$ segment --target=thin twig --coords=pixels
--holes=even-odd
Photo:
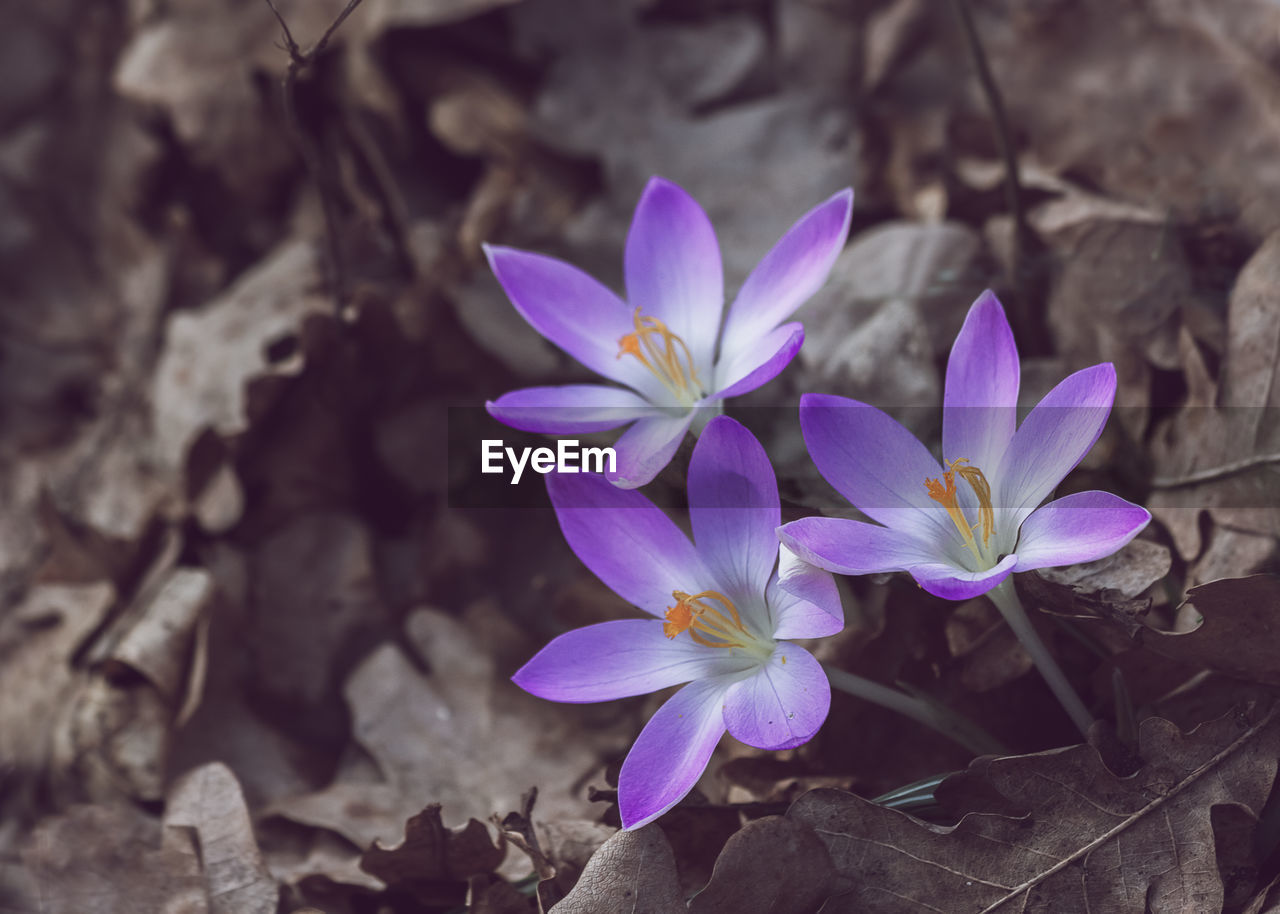
[[[1280,462],[1280,453],[1270,453],[1253,455],[1233,462],[1192,472],[1179,476],[1169,476],[1157,477],[1152,480],[1152,487],[1159,489],[1176,488],[1205,482],[1239,474],[1257,467]]]
[[[313,182],[319,192],[326,229],[326,246],[336,307],[339,315],[346,303],[348,287],[345,262],[339,236],[338,208],[319,150],[303,128],[297,112],[295,94],[298,75],[302,69],[311,65],[324,51],[335,32],[363,0],[351,0],[330,24],[315,45],[304,53],[294,38],[285,20],[272,0],[265,0],[281,28],[284,41],[284,49],[289,53],[289,64],[281,80],[282,104],[289,132]]]
[[[1004,189],[1007,209],[1014,223],[1010,264],[1010,279],[1017,295],[1014,304],[1015,319],[1024,333],[1038,335],[1038,328],[1031,315],[1030,297],[1025,282],[1025,244],[1031,234],[1022,200],[1022,188],[1017,158],[1013,145],[1001,93],[992,73],[976,27],[968,0],[952,0],[952,5],[959,19],[968,52],[976,72],[990,111],[995,137],[1004,165]]]

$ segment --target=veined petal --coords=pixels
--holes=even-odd
[[[1150,513],[1145,509],[1110,493],[1099,491],[1087,491],[1069,495],[1044,505],[1033,512],[1022,525],[1017,548],[1017,571],[1087,562],[1102,558],[1119,550],[1143,529],[1150,520]]]
[[[725,651],[715,651],[697,644],[690,638],[668,639],[663,632],[663,623],[656,619],[628,619],[605,622],[570,631],[555,638],[516,673],[511,679],[524,690],[541,698],[562,702],[594,702],[644,694],[697,679],[740,672],[750,663]]]
[[[911,533],[849,519],[813,516],[780,526],[778,535],[783,544],[805,562],[837,574],[856,575],[907,570],[916,565],[948,561],[947,556],[927,542],[923,542]]]
[[[639,420],[621,436],[614,446],[616,457],[616,472],[608,475],[610,482],[619,487],[630,489],[647,484],[670,462],[694,417],[693,410],[662,408],[661,414],[648,416]]]
[[[703,773],[711,755],[725,730],[723,703],[728,684],[724,679],[697,680],[684,687],[658,710],[641,732],[622,766],[619,776],[619,809],[624,829],[637,828],[657,818],[685,797]]]
[[[1018,555],[1008,555],[991,569],[976,572],[963,569],[947,563],[928,563],[914,566],[908,569],[912,576],[923,589],[936,596],[951,600],[964,600],[986,593],[1010,575],[1018,563]]]
[[[780,545],[777,576],[770,579],[767,592],[767,601],[774,620],[774,638],[781,639],[814,638],[834,635],[844,628],[844,616],[838,590],[834,579],[830,573],[802,560],[788,547]]]
[[[541,334],[591,370],[642,392],[658,394],[662,388],[648,370],[634,358],[618,358],[620,338],[633,331],[632,310],[610,290],[580,269],[556,258],[501,246],[485,245],[484,249],[492,270],[516,309]]]
[[[741,606],[747,605],[747,598],[763,596],[778,554],[778,542],[774,531],[780,521],[780,505],[775,474],[762,446],[746,428],[726,415],[711,419],[697,443],[690,461],[687,487],[691,524],[697,549],[726,594]]]
[[[987,472],[992,472],[1015,434],[1020,368],[1015,342],[1002,306],[992,292],[986,291],[973,304],[951,350],[946,373],[943,419],[943,453],[948,460],[969,459],[971,463]]]
[[[845,242],[849,229],[853,197],[853,191],[846,188],[802,216],[783,236],[753,270],[744,283],[728,313],[721,342],[721,353],[734,353],[745,349],[784,320],[822,286]]]
[[[724,722],[730,734],[748,745],[771,750],[792,748],[809,741],[825,720],[830,706],[830,684],[820,664],[805,648],[785,641],[778,644],[768,662],[754,674],[733,684],[728,690],[724,703]]]
[[[677,589],[692,593],[713,587],[714,579],[684,533],[669,518],[640,493],[616,487],[599,475],[550,473],[546,478],[548,491],[566,541],[577,556],[604,583],[625,600],[654,616],[662,617],[673,602],[672,592]]]
[[[526,388],[510,392],[485,405],[491,416],[508,426],[526,431],[555,434],[586,433],[615,428],[654,411],[654,407],[638,394],[626,389],[601,385],[565,385]]]
[[[946,543],[957,539],[952,524],[945,511],[928,496],[924,480],[939,478],[943,471],[931,454],[911,433],[881,410],[858,401],[830,395],[804,394],[799,409],[803,436],[811,458],[822,476],[843,496],[870,518],[925,540]]]
[[[722,353],[721,362],[717,364],[715,386],[720,388],[711,399],[724,399],[746,393],[759,387],[776,377],[791,361],[802,347],[804,336],[803,326],[798,322],[792,322],[778,327],[759,338],[752,340],[747,347],[731,355],[730,361],[726,362]]]
[[[629,305],[661,320],[689,346],[695,365],[704,378],[708,378],[724,305],[723,276],[719,247],[712,224],[700,205],[678,185],[657,176],[650,179],[635,211],[625,248],[625,276]]]
[[[999,492],[995,505],[1015,512],[1014,523],[1019,523],[1047,497],[1058,484],[1080,461],[1100,436],[1114,400],[1116,377],[1114,367],[1108,362],[1075,372],[1054,387],[1028,415],[1016,432],[997,470]]]

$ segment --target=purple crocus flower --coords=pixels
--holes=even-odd
[[[492,269],[517,310],[540,333],[589,368],[624,387],[588,384],[528,388],[511,392],[486,405],[493,417],[514,428],[552,434],[581,434],[631,425],[615,445],[616,465],[609,478],[616,485],[630,489],[651,481],[668,463],[691,425],[696,432],[727,398],[753,390],[775,377],[794,358],[804,340],[800,322],[782,323],[823,284],[848,234],[853,191],[845,189],[801,217],[751,272],[722,322],[724,291],[719,246],[710,220],[695,200],[673,182],[652,177],[637,205],[624,252],[626,302],[581,270],[555,258],[499,246],[484,247]]]
[[[781,548],[775,535],[781,508],[774,473],[761,444],[738,422],[723,416],[711,420],[695,447],[689,466],[688,496],[694,542],[642,494],[613,486],[601,476],[550,474],[546,482],[562,530],[573,552],[612,590],[655,618],[610,621],[573,630],[556,638],[512,677],[527,692],[557,702],[595,702],[637,695],[688,682],[658,710],[639,735],[619,774],[619,804],[623,827],[634,828],[650,822],[680,801],[693,788],[724,732],[758,748],[778,750],[801,745],[813,737],[828,713],[831,690],[821,665],[807,650],[783,639],[828,636],[843,628],[843,615],[833,578]]]
[[[1094,560],[1115,552],[1132,539],[1151,519],[1147,510],[1106,492],[1086,491],[1040,505],[1097,441],[1112,406],[1116,385],[1114,367],[1108,362],[1075,372],[1051,390],[1017,427],[1016,414],[1020,368],[1012,332],[997,297],[987,291],[974,303],[952,349],[946,372],[943,420],[943,466],[900,424],[873,406],[834,396],[808,394],[801,398],[800,417],[805,443],[818,470],[842,495],[876,523],[812,516],[781,527],[780,539],[804,559],[841,575],[906,570],[928,592],[947,599],[965,599],[992,591],[1012,573]]]

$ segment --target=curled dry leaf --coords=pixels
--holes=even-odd
[[[870,914],[936,909],[943,898],[948,914],[1010,911],[1205,912],[1222,910],[1225,890],[1219,868],[1235,867],[1234,880],[1248,880],[1250,863],[1229,853],[1240,842],[1220,840],[1221,808],[1232,807],[1256,818],[1274,787],[1280,741],[1280,719],[1275,711],[1250,710],[1228,715],[1183,734],[1167,721],[1151,718],[1140,725],[1137,752],[1145,764],[1135,773],[1123,779],[1107,769],[1093,746],[1081,746],[1024,756],[980,759],[953,790],[953,798],[972,809],[964,798],[1001,799],[997,814],[975,809],[952,828],[936,827],[837,790],[819,790],[798,799],[787,815],[812,827],[827,846],[838,871],[856,883],[854,890],[828,901],[823,912]]]
[[[1197,627],[1186,633],[1161,632],[1146,630],[1142,633],[1141,644],[1148,649],[1167,657],[1241,678],[1280,686],[1280,672],[1277,668],[1277,659],[1280,655],[1280,627],[1274,622],[1280,615],[1280,575],[1260,574],[1244,578],[1219,580],[1190,589],[1180,615],[1189,607],[1203,620]]]
[[[166,829],[187,828],[193,831],[192,862],[202,873],[210,914],[274,914],[278,904],[278,889],[261,856],[245,800],[234,774],[223,764],[214,761],[186,774],[173,785],[168,798],[164,821]]]

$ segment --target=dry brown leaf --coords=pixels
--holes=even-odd
[[[1167,721],[1153,718],[1141,723],[1137,751],[1145,765],[1124,779],[1107,770],[1094,747],[1082,746],[1025,756],[980,759],[962,778],[956,792],[986,799],[998,795],[1004,808],[993,814],[975,810],[951,828],[932,826],[849,794],[826,790],[809,793],[795,803],[787,815],[814,828],[829,850],[839,872],[857,883],[853,891],[828,901],[823,912],[870,914],[935,910],[944,898],[948,914],[1014,911],[1088,912],[1210,912],[1222,909],[1224,894],[1215,810],[1228,806],[1256,817],[1273,788],[1280,745],[1280,720],[1274,710],[1233,713],[1183,734]]]
[[[390,887],[402,889],[412,894],[424,905],[446,903],[440,883],[461,883],[473,875],[490,873],[498,868],[506,855],[505,845],[495,844],[487,826],[472,818],[462,829],[450,830],[442,822],[440,804],[432,804],[405,822],[403,840],[395,846],[385,847],[377,841],[361,856],[360,867]]]
[[[26,773],[42,772],[48,762],[52,746],[51,720],[56,718],[83,675],[74,667],[71,659],[84,640],[102,621],[104,614],[115,600],[115,589],[108,581],[85,585],[41,584],[28,592],[21,603],[0,617],[0,716],[0,769],[13,768]]]
[[[367,775],[353,771],[322,791],[277,802],[270,810],[295,821],[337,831],[360,847],[400,840],[405,820],[420,811],[423,798],[442,805],[447,820],[481,819],[521,807],[521,795],[532,786],[539,787],[538,814],[549,819],[586,817],[593,809],[582,794],[582,781],[599,766],[592,739],[573,730],[564,709],[526,695],[508,681],[495,679],[492,657],[462,624],[441,613],[422,609],[409,618],[408,634],[431,673],[425,676],[399,648],[388,644],[375,649],[348,678],[344,692],[352,713],[355,738],[376,762],[381,781],[370,783]]]
[[[647,914],[687,914],[687,909],[679,890],[675,856],[661,828],[652,823],[639,829],[619,831],[599,848],[588,862],[574,889],[552,909],[552,914],[600,914],[626,910],[643,911]]]
[[[772,816],[750,822],[728,840],[718,858],[710,882],[693,899],[689,907],[691,914],[807,914],[817,908],[820,902],[835,891],[840,880],[823,843],[811,829],[793,819]]]
[[[22,856],[39,895],[28,905],[31,911],[75,912],[79,914],[137,914],[144,911],[159,914],[211,914],[197,856],[191,851],[189,841],[181,831],[161,829],[156,821],[128,807],[102,806],[75,806],[62,815],[44,820],[33,832]]]
[[[1280,653],[1280,625],[1276,621],[1280,616],[1280,575],[1260,574],[1245,578],[1217,580],[1188,590],[1183,610],[1190,609],[1203,621],[1193,630],[1183,633],[1160,632],[1147,629],[1142,633],[1141,644],[1148,649],[1167,657],[1241,678],[1280,686],[1280,670],[1276,664]]]
[[[314,246],[306,240],[287,240],[224,293],[200,309],[175,313],[168,322],[163,355],[155,373],[151,394],[154,405],[155,456],[161,466],[181,478],[189,450],[201,432],[210,427],[224,437],[245,431],[250,421],[246,413],[246,385],[252,378],[281,370],[268,361],[269,346],[296,335],[306,315],[331,312],[332,302],[321,294],[320,264]]]
[[[279,893],[274,879],[264,864],[243,795],[234,774],[224,764],[213,762],[186,774],[173,785],[168,798],[164,821],[166,829],[191,829],[195,838],[192,850],[192,864],[200,869],[209,901],[209,914],[275,914]]]
[[[1209,573],[1241,576],[1257,570],[1273,550],[1253,549],[1234,551],[1237,544],[1229,539],[1203,544],[1199,529],[1200,511],[1208,510],[1217,526],[1266,537],[1280,536],[1280,482],[1274,469],[1280,461],[1280,425],[1274,418],[1280,399],[1280,300],[1274,293],[1280,278],[1280,235],[1277,231],[1254,253],[1237,278],[1228,306],[1226,349],[1216,384],[1194,344],[1184,333],[1180,347],[1189,390],[1188,403],[1161,428],[1153,447],[1156,490],[1147,502],[1153,514],[1170,528],[1180,552],[1193,563],[1189,577],[1193,584],[1205,581]]]

